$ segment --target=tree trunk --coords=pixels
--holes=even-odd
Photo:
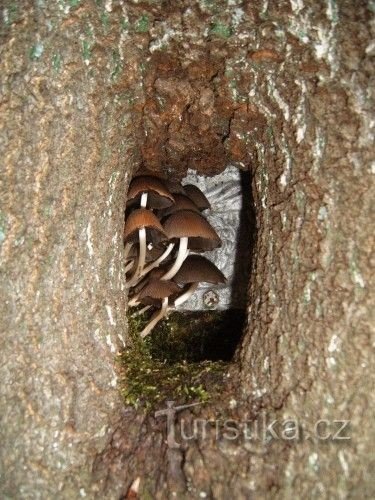
[[[304,497],[321,498],[374,497],[375,488],[371,473],[374,404],[370,313],[371,201],[373,111],[371,76],[374,51],[370,4],[363,2],[239,2],[181,0],[172,2],[71,1],[17,2],[5,0],[2,10],[1,53],[1,191],[0,226],[1,285],[0,319],[1,329],[1,491],[3,498],[120,498],[139,476],[141,498],[201,498]],[[116,354],[126,342],[126,301],[122,235],[127,184],[139,165],[180,179],[189,166],[210,176],[230,163],[251,171],[256,230],[248,297],[248,323],[219,400],[176,414],[177,428],[194,426],[194,419],[233,419],[240,428],[240,437],[232,439],[208,425],[205,433],[172,449],[166,442],[166,419],[123,406],[117,384]],[[266,421],[277,425],[257,439],[244,439],[244,426]],[[334,437],[344,419],[351,423]]]

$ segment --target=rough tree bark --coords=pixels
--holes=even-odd
[[[0,492],[4,498],[119,498],[139,475],[143,497],[166,498],[176,492],[180,498],[302,497],[325,498],[374,497],[375,491],[371,470],[373,440],[374,375],[371,371],[370,263],[372,242],[370,200],[374,170],[372,151],[373,7],[365,2],[277,2],[205,1],[145,2],[49,0],[34,3],[5,0],[2,7],[1,56],[1,201],[0,226],[1,286]],[[124,407],[117,390],[115,355],[126,340],[126,300],[122,259],[122,227],[127,185],[133,171],[141,165],[181,178],[189,165],[210,175],[230,162],[251,171],[257,230],[249,295],[248,325],[220,401],[182,414],[186,420],[224,416],[240,422],[258,420],[263,414],[281,421],[288,417],[296,419],[304,430],[319,421],[350,420],[350,442],[274,439],[270,441],[216,440],[212,429],[205,438],[185,442],[181,450],[168,450],[165,441],[165,422]]]

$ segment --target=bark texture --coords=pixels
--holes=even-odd
[[[365,2],[266,2],[216,1],[134,2],[109,1],[5,2],[2,11],[1,52],[1,201],[0,224],[1,289],[0,490],[4,498],[121,498],[135,478],[141,476],[141,497],[231,498],[296,497],[329,498],[374,497],[373,444],[374,377],[370,362],[373,355],[370,295],[372,233],[371,229],[374,162],[372,146],[373,106],[373,7]],[[350,441],[269,439],[256,441],[217,439],[212,428],[205,437],[183,442],[181,450],[168,449],[165,442],[165,421],[122,406],[117,387],[115,356],[126,340],[126,301],[122,260],[122,228],[127,185],[134,170],[142,167],[180,179],[189,166],[211,175],[230,163],[251,171],[256,227],[247,327],[220,401],[178,414],[191,427],[194,418],[234,418],[236,422],[255,421],[265,414],[271,419],[295,418],[303,429],[312,429],[318,420],[350,420]]]

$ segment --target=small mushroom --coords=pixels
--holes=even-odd
[[[202,191],[196,186],[192,184],[188,184],[183,186],[187,196],[194,202],[201,212],[202,211],[211,208],[211,206],[208,200]]]
[[[182,194],[174,194],[175,203],[169,207],[160,211],[159,216],[161,217],[165,217],[180,210],[192,210],[196,212],[200,211],[196,204],[187,196]]]
[[[174,243],[169,243],[164,251],[153,261],[141,271],[139,277],[142,277],[146,275],[152,270],[158,267],[161,263],[162,262],[167,259],[167,258],[171,253],[174,247]]]
[[[140,301],[139,300],[140,293],[149,281],[153,279],[160,279],[165,273],[166,269],[162,267],[157,268],[153,269],[149,272],[147,276],[142,277],[133,287],[133,292],[132,296],[128,299],[128,306],[133,307],[139,305]]]
[[[183,285],[190,285],[187,290],[180,295],[173,303],[176,307],[188,300],[198,287],[200,283],[204,282],[216,284],[226,283],[226,278],[222,272],[209,260],[199,255],[189,255],[185,260],[173,279],[177,283]]]
[[[154,313],[149,322],[140,334],[142,338],[146,337],[152,330],[155,326],[167,313],[169,297],[178,293],[180,290],[176,283],[169,281],[157,279],[150,279],[139,294],[139,302],[146,305],[161,305],[160,309]]]
[[[134,205],[139,199],[141,208],[145,208],[147,204],[150,207],[159,209],[168,207],[174,203],[174,199],[173,197],[161,179],[150,176],[137,176],[130,182],[127,198],[127,207]]]
[[[145,262],[150,264],[148,265],[152,265],[156,262],[162,257],[166,250],[164,246],[158,245],[154,245],[153,241],[148,243],[147,247]],[[125,257],[125,273],[132,268],[138,256],[138,252],[137,247],[133,245],[127,247],[127,253]],[[146,266],[141,273],[146,274]],[[168,252],[170,253],[172,249]],[[162,236],[159,237],[162,238]]]
[[[157,259],[164,253],[165,249],[164,247],[160,245],[155,245],[152,240],[148,245],[147,247],[146,262],[152,262],[156,259]]]
[[[124,241],[126,242],[125,253],[129,253],[132,245],[138,241],[139,245],[138,264],[132,276],[126,285],[128,287],[133,286],[137,281],[144,267],[146,259],[146,231],[148,231],[150,235],[154,232],[159,233],[166,240],[166,235],[159,221],[152,211],[142,208],[140,208],[131,213],[126,221],[124,233]]]
[[[125,270],[124,268],[125,274],[133,268],[134,264],[134,260],[130,260],[125,266]]]
[[[186,195],[184,188],[180,182],[168,179],[167,179],[164,181],[166,186],[170,192],[173,196],[176,194],[181,194]]]
[[[161,278],[167,280],[171,279],[177,272],[180,268],[188,253],[188,243],[189,241],[205,245],[207,249],[211,250],[221,245],[221,239],[216,232],[203,216],[191,210],[181,210],[167,217],[163,225],[164,230],[169,239],[180,239],[179,247],[175,262],[166,274]]]

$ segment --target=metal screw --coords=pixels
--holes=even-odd
[[[213,308],[218,305],[219,301],[219,295],[214,291],[210,289],[203,294],[203,299],[204,305],[208,308]]]

